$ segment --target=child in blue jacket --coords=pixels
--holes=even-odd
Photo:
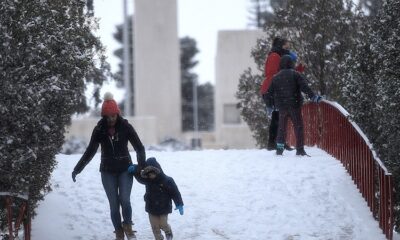
[[[182,198],[177,186],[172,178],[164,174],[164,173],[160,165],[155,158],[149,158],[146,162],[146,167],[140,171],[136,165],[131,165],[127,171],[133,174],[138,182],[144,184],[146,188],[146,191],[144,196],[145,204],[145,209],[148,214],[153,233],[156,240],[163,240],[164,238],[161,232],[163,229],[167,240],[171,240],[173,236],[171,228],[168,222],[168,214],[172,213],[172,199],[176,206],[175,210],[179,210],[180,214],[184,215],[183,203]]]

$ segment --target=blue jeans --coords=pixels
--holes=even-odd
[[[131,190],[133,182],[133,176],[126,171],[121,173],[117,173],[101,172],[102,183],[106,193],[109,202],[110,208],[111,219],[115,230],[122,228],[120,209],[120,205],[122,208],[122,213],[123,219],[125,224],[132,224],[132,210],[131,206],[130,199]]]

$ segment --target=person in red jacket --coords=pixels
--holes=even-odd
[[[290,47],[290,42],[286,39],[280,37],[276,37],[273,39],[271,51],[269,53],[265,62],[265,69],[264,67],[265,74],[265,78],[262,84],[260,89],[260,93],[262,96],[265,103],[267,104],[266,94],[274,76],[274,75],[278,73],[280,69],[280,60],[283,55],[295,55],[294,53],[289,51]],[[269,135],[267,149],[270,150],[276,150],[276,140],[278,128],[279,120],[279,114],[278,109],[274,109],[272,113],[268,113],[271,119],[270,124],[269,131]],[[300,64],[296,67],[296,71],[304,72],[304,65]],[[285,143],[285,149],[290,151],[294,150]]]

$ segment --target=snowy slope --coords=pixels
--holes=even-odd
[[[154,156],[159,160],[166,173],[174,178],[182,194],[185,205],[185,215],[181,216],[175,211],[169,218],[176,240],[196,239],[201,240],[225,239],[270,240],[381,240],[385,239],[369,211],[365,202],[341,164],[321,150],[314,148],[306,149],[313,158],[303,158],[294,156],[295,152],[285,152],[284,157],[276,157],[273,152],[262,150],[218,150],[175,152],[147,152],[147,157]],[[58,155],[59,164],[52,176],[53,190],[40,205],[37,216],[33,222],[33,240],[104,240],[113,240],[113,230],[109,215],[108,203],[100,181],[99,166],[99,155],[97,155],[78,177],[76,184],[71,181],[71,172],[81,155]],[[131,198],[133,207],[135,227],[138,231],[138,239],[153,239],[143,201],[144,187],[135,181]]]

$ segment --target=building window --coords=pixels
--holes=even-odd
[[[224,104],[223,113],[224,124],[239,124],[241,123],[240,112],[236,104]]]

